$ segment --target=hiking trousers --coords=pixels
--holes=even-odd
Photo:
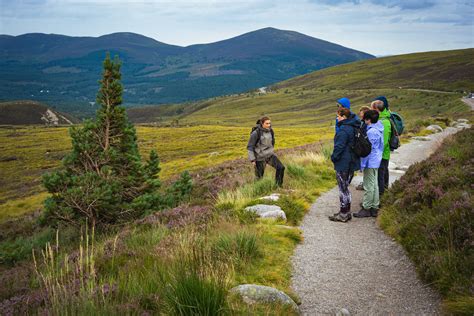
[[[285,168],[283,164],[281,162],[276,156],[277,155],[273,155],[264,161],[256,161],[255,168],[255,174],[257,179],[259,179],[263,177],[266,165],[267,163],[276,169],[275,180],[276,184],[281,187],[282,186]]]
[[[378,168],[365,168],[363,171],[363,185],[365,192],[364,191],[363,201],[362,205],[364,209],[368,209],[372,208],[377,209],[379,208],[379,199],[378,176]]]
[[[382,196],[384,192],[388,187],[389,181],[389,170],[388,168],[389,164],[389,160],[383,159],[382,158],[381,163],[378,172],[378,187],[380,196]]]
[[[336,177],[338,185],[339,190],[340,210],[341,213],[348,213],[350,212],[351,204],[351,193],[349,189],[349,186],[352,180],[354,174],[353,170],[352,172],[348,171],[336,171]]]

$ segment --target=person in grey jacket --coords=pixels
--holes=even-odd
[[[276,169],[275,181],[278,186],[282,186],[285,168],[284,166],[274,153],[274,148],[275,142],[273,130],[271,128],[271,122],[270,118],[265,116],[260,119],[255,129],[251,134],[247,147],[249,160],[252,162],[255,168],[255,173],[257,180],[263,177],[266,164],[270,165]]]

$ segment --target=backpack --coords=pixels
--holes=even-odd
[[[400,143],[398,130],[396,126],[396,124],[390,117],[389,122],[390,120],[391,131],[391,135],[389,141],[389,145],[390,151],[394,151],[394,150],[399,148],[401,145]],[[403,131],[403,126],[402,129]]]
[[[252,134],[256,129],[257,133],[257,142],[260,142],[261,134],[261,130],[257,127],[261,126],[261,124],[260,120],[257,120],[256,125],[252,127],[250,134]],[[272,138],[272,143],[274,146],[275,142],[275,138],[273,129],[270,129],[270,131]]]
[[[393,121],[394,124],[397,131],[398,136],[402,134],[404,130],[404,123],[403,119],[398,113],[394,112],[390,112],[390,120]]]
[[[359,157],[363,158],[366,157],[370,154],[372,147],[367,135],[365,134],[361,128],[354,128],[355,132],[354,137],[354,144],[352,147],[353,152]]]

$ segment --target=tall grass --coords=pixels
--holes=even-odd
[[[163,265],[160,274],[162,278],[164,305],[167,312],[174,315],[221,315],[228,311],[227,294],[230,285],[229,266],[215,257],[204,242],[194,239],[188,239],[183,242],[174,255],[172,264]]]
[[[262,253],[261,247],[259,243],[257,234],[254,232],[246,230],[242,230],[232,234],[228,233],[224,233],[219,235],[213,246],[215,253],[228,261],[228,257],[238,266],[248,263],[253,259],[260,257]]]
[[[41,261],[38,261],[33,252],[33,258],[36,272],[42,286],[45,290],[47,295],[47,308],[53,315],[75,314],[79,311],[94,305],[99,306],[105,303],[105,298],[106,294],[103,288],[98,288],[97,275],[95,265],[95,246],[94,242],[95,234],[94,227],[90,233],[86,225],[85,235],[81,235],[78,251],[74,257],[67,255],[61,256],[59,250],[59,230],[56,234],[56,241],[55,245],[47,244],[44,250],[41,251]]]

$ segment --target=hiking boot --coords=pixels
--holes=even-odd
[[[368,209],[363,208],[358,212],[353,214],[354,217],[358,218],[371,217],[371,211]]]
[[[347,222],[352,219],[352,217],[351,213],[337,213],[329,217],[329,220],[337,222]]]
[[[363,183],[362,181],[360,184],[356,186],[356,190],[364,191],[362,190],[364,190]]]
[[[370,208],[370,216],[375,217],[377,217],[378,213],[379,210],[375,208]],[[355,214],[354,215],[355,217]]]

